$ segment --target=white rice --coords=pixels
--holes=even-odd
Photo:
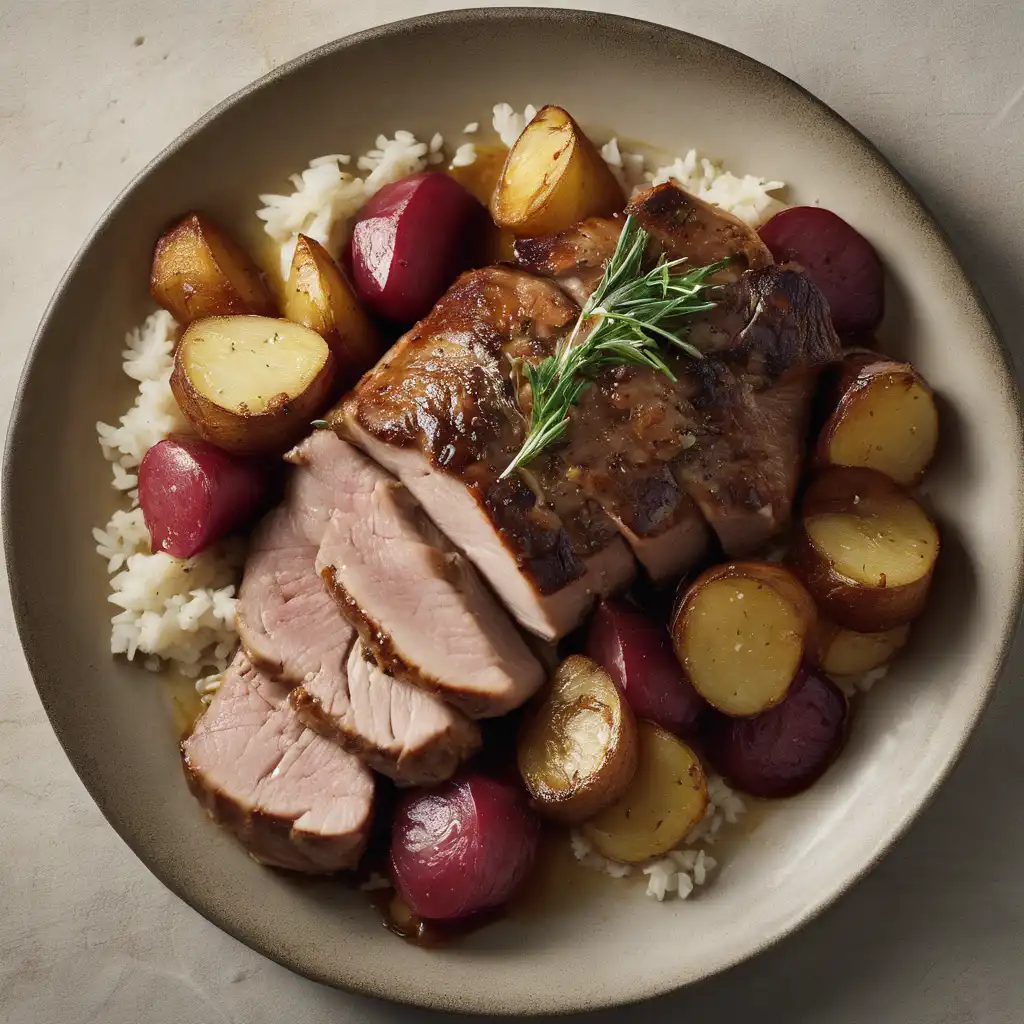
[[[476,160],[477,156],[476,147],[472,142],[460,145],[457,149],[452,159],[450,167],[454,168],[472,165]]]
[[[617,138],[612,138],[601,150],[602,156],[628,193],[653,184],[674,181],[686,190],[707,202],[726,210],[752,226],[758,226],[784,207],[784,203],[770,194],[785,188],[784,182],[747,175],[739,177],[708,158],[699,156],[695,149],[690,149],[684,157],[676,158],[672,163],[649,169],[643,155],[621,150]]]
[[[511,148],[528,123],[536,116],[537,108],[533,105],[527,105],[522,113],[517,113],[509,103],[500,103],[493,106],[492,117],[492,127],[499,137],[501,142],[507,147]]]
[[[238,542],[216,546],[187,561],[159,552],[153,553],[138,499],[136,471],[149,447],[173,433],[189,433],[188,425],[178,408],[169,387],[174,347],[180,331],[170,314],[160,310],[127,335],[122,367],[138,386],[133,404],[115,426],[97,422],[98,439],[104,456],[112,465],[114,489],[128,496],[132,506],[116,510],[104,528],[93,529],[98,554],[107,561],[111,591],[108,599],[120,609],[112,618],[111,651],[134,661],[138,655],[146,667],[157,671],[170,662],[176,671],[192,676],[224,670],[238,642],[234,626],[235,596],[244,547]],[[208,689],[215,684],[208,678],[204,684]]]
[[[696,887],[704,885],[718,864],[705,847],[714,845],[724,827],[736,824],[746,811],[746,804],[719,776],[713,774],[708,777],[709,802],[703,820],[689,833],[681,847],[641,865],[625,864],[606,858],[597,852],[583,834],[574,830],[571,836],[572,849],[575,856],[583,865],[616,878],[629,877],[638,871],[647,877],[647,895],[662,902],[671,893],[682,899],[688,898]]]
[[[841,688],[848,698],[855,697],[859,694],[866,694],[881,680],[887,676],[890,666],[886,664],[857,676],[833,676],[833,681]]]

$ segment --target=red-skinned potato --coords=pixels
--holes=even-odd
[[[254,316],[211,317],[191,324],[178,343],[170,384],[173,395],[193,429],[203,439],[227,451],[242,454],[281,454],[309,432],[311,421],[321,413],[333,394],[334,360],[326,341],[315,332],[288,321]]]
[[[833,467],[817,478],[808,489],[803,500],[795,538],[786,559],[814,597],[823,613],[838,625],[860,633],[879,633],[907,624],[919,614],[925,605],[940,546],[938,529],[919,503],[888,477],[872,469]]]
[[[438,788],[411,791],[401,798],[392,826],[390,853],[392,878],[399,896],[415,915],[428,920],[453,921],[505,904],[526,879],[533,867],[539,842],[540,826],[519,789],[480,774],[467,772]]]
[[[622,599],[604,599],[598,605],[588,628],[586,653],[609,674],[623,694],[636,716],[656,723],[670,732],[685,737],[694,733],[699,717],[707,705],[686,677],[672,647],[671,639],[665,627]]]
[[[440,172],[423,172],[383,187],[368,201],[359,214],[353,230],[351,252],[354,285],[362,301],[379,316],[399,324],[410,324],[426,315],[459,274],[472,265],[480,251],[487,222],[486,212],[480,203],[452,177]]]
[[[249,256],[211,218],[199,213],[191,213],[161,236],[155,247],[150,278],[150,291],[154,299],[182,325],[207,317],[246,314],[273,316],[276,312],[273,300],[258,269]]]
[[[846,221],[831,211],[817,207],[791,207],[774,215],[758,232],[778,263],[795,263],[800,265],[827,299],[836,331],[841,335],[862,334],[875,330],[884,313],[884,274],[882,265],[872,245]]]
[[[362,308],[352,286],[325,248],[316,240],[300,234],[297,241],[289,275],[284,291],[283,312],[286,318],[320,334],[329,345],[336,365],[335,389],[342,392],[354,385],[361,375],[374,364],[382,353],[382,344],[378,332]]]
[[[924,474],[937,448],[939,428],[937,412],[931,387],[910,364],[898,362],[878,354],[859,349],[847,353],[844,358],[834,407],[819,436],[814,457],[818,469],[832,465],[868,467],[884,473],[903,486],[914,486]]]
[[[671,631],[676,654],[695,690],[711,705],[727,715],[742,717],[758,714],[783,700],[807,652],[813,650],[816,610],[811,596],[792,572],[777,563],[747,561],[722,564],[703,573],[686,591],[673,617]]]
[[[753,796],[776,798],[792,796],[805,790],[820,778],[841,751],[847,734],[848,703],[844,694],[826,675],[804,667],[782,703],[752,718],[740,719],[719,715],[707,726],[706,745],[709,758],[716,769],[734,787]]]
[[[177,558],[189,558],[253,520],[263,508],[267,497],[269,474],[266,466],[253,460],[233,456],[198,438],[172,437],[159,442],[148,450],[138,471],[139,501],[154,551],[163,551]]]

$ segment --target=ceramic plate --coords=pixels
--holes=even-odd
[[[276,71],[217,108],[164,152],[115,203],[80,252],[46,314],[26,369],[8,441],[4,481],[5,544],[16,615],[25,651],[47,713],[72,763],[112,825],[160,879],[208,918],[255,949],[319,981],[388,998],[446,1009],[501,1013],[581,1010],[648,997],[686,984],[752,955],[799,926],[851,884],[888,848],[933,793],[960,752],[997,678],[1016,618],[1021,591],[1022,445],[1015,385],[993,328],[947,242],[909,187],[868,142],[824,105],[777,73],[716,43],[658,26],[577,11],[461,11],[390,25],[328,45]],[[119,362],[124,332],[151,311],[145,275],[154,239],[171,218],[190,208],[204,209],[251,238],[258,194],[286,187],[286,176],[320,153],[365,151],[380,131],[445,132],[452,139],[497,102],[563,104],[585,125],[683,154],[692,145],[736,169],[792,182],[789,200],[831,207],[867,234],[890,268],[890,307],[880,343],[915,361],[940,394],[944,442],[926,491],[943,528],[944,551],[933,601],[904,660],[860,707],[850,745],[840,761],[812,791],[762,814],[699,900],[659,904],[644,897],[640,885],[606,882],[581,870],[551,888],[550,900],[483,930],[454,948],[431,952],[402,942],[386,932],[364,895],[327,882],[299,882],[255,865],[234,841],[208,822],[185,788],[169,708],[159,679],[109,656],[107,579],[89,531],[109,518],[115,500],[93,426],[118,415],[131,399]]]

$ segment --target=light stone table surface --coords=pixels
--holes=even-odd
[[[271,68],[323,42],[365,27],[446,6],[409,0],[133,0],[0,0],[0,426],[6,425],[23,359],[46,302],[86,233],[116,194],[151,157],[212,105]],[[22,658],[5,587],[0,590],[0,1020],[12,1024],[225,1024],[434,1021],[441,1017],[341,994],[293,975],[218,931],[151,878],[94,807],[50,731]],[[1024,689],[1018,648],[993,704],[956,773],[907,837],[868,878],[811,926],[753,962],[656,1003],[592,1016],[605,1024],[661,1020],[803,1024],[1018,1024],[1024,1020],[1024,807],[1018,787],[1024,779]],[[775,67],[821,97],[881,147],[919,190],[950,235],[989,303],[1011,348],[1020,355],[1024,340],[1024,2],[1019,0],[645,0],[591,5],[683,28],[735,47]]]

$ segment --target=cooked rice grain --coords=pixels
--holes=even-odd
[[[114,489],[129,497],[133,507],[115,511],[105,527],[93,529],[97,553],[107,561],[107,569],[112,575],[110,601],[121,609],[112,619],[111,651],[133,660],[141,653],[144,666],[157,671],[167,662],[186,675],[195,676],[207,671],[222,672],[238,644],[234,624],[235,596],[244,547],[237,541],[213,547],[190,561],[151,551],[151,541],[138,500],[138,467],[149,447],[173,433],[189,433],[188,424],[178,408],[169,386],[174,347],[181,330],[168,313],[160,310],[127,335],[122,367],[127,376],[139,383],[135,401],[116,426],[97,423],[97,434],[104,457],[112,464]]]

